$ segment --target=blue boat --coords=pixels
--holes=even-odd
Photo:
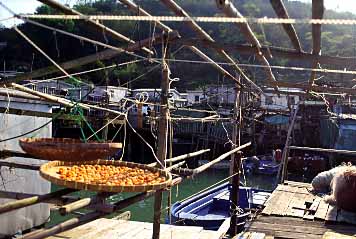
[[[246,158],[243,162],[243,166],[246,173],[249,174],[258,174],[269,175],[273,175],[277,174],[279,169],[280,163],[274,161],[272,157],[273,156],[266,156],[262,155],[264,156],[255,156]]]
[[[226,219],[230,217],[230,192],[232,187],[231,184],[225,183],[184,201],[178,202],[172,205],[171,216],[172,224],[178,225],[199,226],[207,230],[217,230]],[[243,227],[250,213],[248,209],[261,207],[270,195],[270,193],[263,190],[259,190],[248,187],[244,187],[240,186],[239,193],[239,203],[240,213],[238,216],[238,226]]]

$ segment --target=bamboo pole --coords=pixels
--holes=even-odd
[[[284,49],[277,47],[269,46],[268,48],[262,46],[260,49],[263,54],[265,55],[270,51],[274,57],[278,57],[287,58],[293,60],[313,62],[314,61],[318,61],[322,64],[328,64],[346,67],[352,67],[354,62],[356,58],[352,57],[326,56],[328,55],[313,55],[312,53],[304,52],[299,52],[295,50],[291,49]],[[232,44],[228,43],[215,42],[211,42],[203,40],[196,38],[182,38],[174,42],[174,44],[181,44],[189,46],[196,45],[200,46],[207,47],[217,50],[236,51],[240,54],[245,55],[257,54],[255,47],[247,45]]]
[[[62,63],[59,64],[60,67],[66,70],[73,68],[82,66],[93,62],[99,60],[104,60],[112,58],[117,56],[123,53],[123,51],[115,50],[111,49],[107,49],[97,53],[79,58]],[[54,73],[59,72],[58,68],[54,66],[50,66],[48,67],[42,68],[34,71],[30,73],[22,74],[18,76],[6,79],[5,82],[7,84],[15,82],[19,82],[23,80],[31,79]],[[163,37],[160,33],[160,35],[156,35],[137,42],[128,46],[125,50],[129,52],[135,51],[139,49],[143,46],[149,46],[152,44],[158,44],[162,41]],[[173,41],[180,37],[177,32],[175,32],[170,35],[168,41]]]
[[[15,168],[30,170],[33,170],[38,171],[40,169],[40,165],[32,165],[19,163],[3,161],[0,161],[0,168],[4,166],[4,167]]]
[[[174,169],[171,170],[172,173],[177,174],[181,176],[194,176],[200,173],[201,173],[215,164],[219,162],[233,154],[240,150],[241,150],[251,145],[251,142],[250,142],[233,149],[228,152],[221,155],[217,158],[197,168],[193,169],[188,169],[184,168]]]
[[[282,161],[281,165],[283,166],[282,172],[281,183],[283,183],[287,175],[288,158],[289,154],[289,149],[291,138],[291,134],[292,134],[296,118],[299,108],[299,102],[294,111],[294,112],[291,123],[290,124],[288,129],[287,136],[284,149],[283,150],[282,157]]]
[[[87,25],[93,28],[98,32],[102,34],[104,32],[110,36],[111,37],[120,41],[123,41],[127,43],[135,43],[135,41],[131,40],[131,39],[104,25],[96,21],[89,19],[86,20]],[[41,2],[68,15],[76,15],[80,16],[85,17],[85,15],[62,4],[53,0],[38,0]],[[154,53],[149,49],[145,47],[142,47],[142,51],[143,50],[147,53],[153,55]]]
[[[26,153],[24,153],[17,151],[8,150],[4,149],[5,150],[0,150],[0,159],[2,159],[12,157],[17,157],[28,158],[32,158],[34,157]]]
[[[55,192],[38,196],[35,196],[19,200],[10,202],[0,205],[0,214],[1,214],[18,209],[32,205],[43,202],[49,199],[56,198],[73,192],[78,191],[78,190],[66,188]]]
[[[192,46],[188,46],[189,49],[204,60],[211,63],[213,67],[214,67],[224,75],[225,75],[235,80],[234,78],[229,72],[219,65],[204,53],[196,47],[193,44]],[[152,16],[147,12],[143,9],[138,6],[130,0],[120,0],[120,2],[121,2],[127,6],[133,12],[143,16]],[[155,21],[158,27],[164,31],[168,32],[173,31],[173,30],[161,22],[159,21]],[[261,92],[263,91],[256,85],[254,85],[257,90]]]
[[[36,97],[26,94],[24,94],[20,92],[15,92],[11,90],[7,90],[9,91],[0,91],[0,96],[11,97],[30,100],[42,101],[42,99],[38,97]]]
[[[310,88],[308,84],[299,84],[287,82],[283,82],[279,81],[278,82],[277,84],[266,84],[269,86],[277,85],[280,87],[300,88],[301,89],[307,91],[312,91],[320,93],[339,93],[352,95],[356,95],[356,89],[351,88],[335,87],[327,87],[315,85],[312,85]],[[278,91],[282,93],[284,92],[282,91]]]
[[[237,23],[238,26],[240,30],[243,34],[249,43],[256,47],[257,55],[256,53],[257,59],[264,65],[268,67],[264,69],[270,82],[275,82],[276,80],[274,75],[270,67],[269,63],[261,51],[260,52],[261,45],[248,24],[249,23]],[[227,16],[230,17],[234,17],[241,18],[243,17],[239,11],[238,11],[230,0],[216,0],[217,7]],[[275,87],[277,91],[277,89],[279,88]]]
[[[238,126],[240,129],[241,125],[238,125],[238,118],[240,114],[240,109],[241,105],[240,96],[241,92],[237,89],[235,89],[235,99],[234,103],[232,123],[233,123],[232,140],[232,146],[231,144],[232,149],[236,147],[236,145],[240,145],[240,139],[238,143],[237,141],[238,133]],[[230,169],[229,171],[231,176],[233,173],[234,167],[236,154],[232,154],[231,156],[230,163]],[[233,180],[233,178],[231,178],[230,181],[231,183]]]
[[[82,103],[77,103],[79,102],[73,103],[66,99],[51,95],[36,91],[30,89],[21,85],[14,83],[9,84],[16,89],[42,98],[47,100],[53,102],[69,107],[79,106],[86,110],[91,109],[100,110],[106,112],[112,113],[118,115],[124,115],[124,113],[114,110],[108,108],[104,108],[99,106],[86,104]]]
[[[42,196],[41,195],[35,194],[25,193],[17,192],[1,191],[0,189],[0,198],[15,199],[17,200],[24,199],[37,196],[38,197]],[[44,200],[42,203],[47,203],[51,204],[62,205],[66,203],[70,202],[74,200],[78,200],[78,197],[70,196],[61,196],[63,197],[52,198]]]
[[[165,160],[166,163],[171,163],[176,162],[181,160],[190,158],[210,151],[210,149],[203,149],[205,150],[201,150],[194,152],[186,154],[185,154],[178,156]],[[155,162],[155,163],[148,164],[147,166],[153,167],[157,166],[158,163]]]
[[[239,171],[240,173],[241,162],[242,152],[240,151],[236,153],[236,157],[233,158],[233,170],[231,175],[235,175],[232,178],[231,200],[230,209],[231,220],[230,223],[229,234],[232,238],[233,237],[237,235],[237,220],[239,196],[239,192],[240,176]]]
[[[292,150],[312,151],[319,152],[335,153],[344,154],[348,154],[352,155],[356,154],[356,151],[344,150],[331,149],[319,148],[304,147],[294,146],[289,146],[288,148]]]
[[[302,52],[302,50],[300,42],[298,36],[294,27],[292,24],[282,24],[283,27],[288,36],[291,41],[291,42],[294,47],[298,52]],[[282,0],[270,0],[270,2],[278,18],[289,19],[289,16],[284,4]]]
[[[161,164],[165,167],[165,162],[167,155],[167,146],[168,128],[169,106],[168,96],[169,92],[169,68],[165,60],[169,48],[168,44],[164,44],[162,50],[163,48],[162,59],[162,65],[163,69],[162,70],[161,91],[160,112],[160,117],[159,121],[158,130],[157,157]],[[153,230],[152,239],[159,239],[160,235],[160,223],[162,200],[162,191],[155,192],[154,209],[153,226]]]
[[[206,40],[210,42],[215,42],[215,40],[197,24],[194,20],[190,18],[189,14],[183,9],[173,0],[161,0],[161,2],[178,16],[186,17],[186,18],[191,20],[184,22],[194,31],[195,31],[199,38]],[[257,86],[244,72],[236,63],[234,59],[227,54],[224,50],[217,50],[217,53],[227,60],[228,62],[232,63],[235,68],[248,83],[261,93],[263,93],[263,92],[260,87]],[[238,80],[234,77],[232,75],[232,79],[237,82]],[[197,47],[195,50],[198,51]]]
[[[321,24],[313,24],[312,27],[312,31],[313,47],[312,54],[315,55],[320,55],[321,53]],[[313,0],[312,3],[312,18],[315,19],[321,19],[323,18],[324,10],[324,0]],[[310,88],[313,84],[316,76],[316,72],[311,72],[311,77],[309,81]],[[312,64],[313,69],[317,67],[318,65],[318,61],[314,61]]]

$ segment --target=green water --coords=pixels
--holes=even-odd
[[[172,196],[172,203],[177,201],[182,200],[193,194],[198,192],[214,184],[227,177],[228,177],[228,170],[217,170],[211,169],[204,172],[193,179],[185,180],[178,186],[173,187],[171,192]],[[129,207],[127,207],[124,211],[128,210],[131,211],[131,220],[140,221],[152,222],[153,216],[153,208],[154,198],[152,197],[142,201],[141,201]],[[253,175],[248,177],[247,178],[247,186],[252,186],[256,188],[268,189],[272,189],[273,180],[270,176]],[[72,217],[71,215],[64,217],[60,216],[58,213],[54,212],[51,215],[51,219],[49,226],[59,223],[59,222]],[[120,193],[122,194],[117,194],[108,199],[110,200],[108,201],[115,202],[131,196],[135,194],[131,193]],[[73,194],[82,197],[87,197],[95,194],[93,192],[81,191],[81,192]],[[167,207],[167,202],[168,192],[165,192],[163,198],[163,208]],[[162,213],[162,221],[166,217],[167,213]],[[52,189],[53,191],[58,190],[58,188],[54,185]]]

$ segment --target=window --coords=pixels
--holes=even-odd
[[[200,95],[195,95],[194,100],[194,102],[199,102],[200,97],[198,96]]]
[[[293,96],[289,96],[289,104],[292,105],[292,106],[296,104],[295,97]]]
[[[272,105],[273,103],[273,96],[266,96],[266,105]]]

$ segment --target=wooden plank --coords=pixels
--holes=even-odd
[[[298,217],[302,218],[304,216],[306,207],[305,202],[307,195],[305,192],[305,188],[299,188],[299,186],[296,190],[295,194],[289,205],[288,209],[286,211],[285,215],[288,216],[294,217]]]
[[[286,215],[286,212],[294,196],[297,189],[298,188],[291,188],[291,191],[285,192],[280,196],[279,201],[277,205],[278,205],[278,207],[274,209],[274,211],[270,214],[273,215],[277,215],[282,216]],[[288,189],[290,189],[289,187]]]
[[[274,231],[294,232],[310,234],[319,235],[323,235],[327,230],[327,228],[318,228],[310,227],[307,225],[301,226],[297,226],[291,223],[290,225],[281,224],[267,223],[258,222],[254,222],[249,226],[249,231],[259,231],[259,229],[264,229]]]
[[[329,205],[328,211],[325,218],[326,221],[336,221],[337,217],[337,209],[338,211],[337,207],[333,206],[334,205]]]
[[[354,239],[355,237],[355,235],[351,236],[335,232],[327,232],[323,235],[322,239]]]
[[[282,231],[276,231],[264,229],[258,229],[258,232],[261,232],[266,234],[267,235],[274,236],[275,238],[294,239],[320,239],[321,237],[321,235],[310,234],[306,233],[293,232],[289,231],[290,232]]]
[[[219,236],[219,237],[224,235],[228,230],[230,226],[231,218],[227,218],[222,224],[219,228],[217,232],[217,233]]]
[[[327,203],[323,200],[322,201],[321,199],[320,204],[315,214],[314,218],[318,220],[325,220],[326,215],[327,215],[329,204]]]

